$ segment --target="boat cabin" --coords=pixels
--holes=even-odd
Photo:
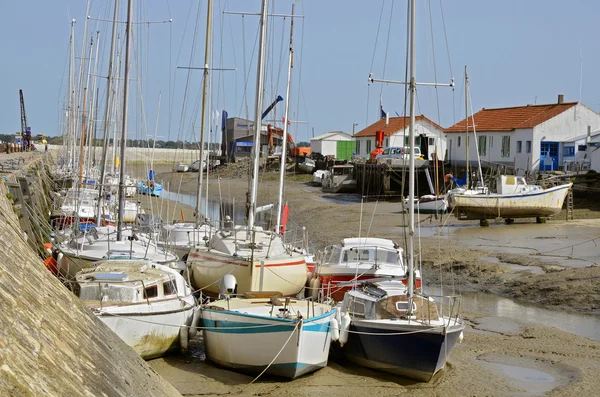
[[[347,238],[342,240],[341,244],[329,246],[325,248],[323,266],[337,266],[349,268],[370,267],[378,268],[385,267],[397,268],[396,275],[400,276],[404,275],[405,270],[401,255],[403,250],[390,240],[378,238]]]
[[[537,190],[542,190],[541,186],[533,185],[528,185],[525,179],[526,178],[522,176],[506,175],[499,175],[497,179],[497,194],[520,194]]]

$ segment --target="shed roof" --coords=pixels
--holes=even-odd
[[[342,131],[333,131],[311,138],[311,141],[315,140],[325,140],[330,139],[336,136],[337,135],[339,135],[345,138],[350,139],[352,138],[352,136]]]
[[[390,117],[388,125],[386,127],[386,120],[382,119],[372,124],[355,134],[354,137],[376,136],[376,131],[383,131],[385,136],[389,136],[399,131],[403,130],[409,126],[410,118],[408,117]],[[432,121],[423,115],[415,116],[415,121],[425,121],[429,123],[442,131],[444,131],[443,127]]]
[[[476,131],[510,131],[521,128],[532,128],[544,122],[577,105],[577,102],[565,102],[559,103],[540,105],[531,105],[512,107],[489,109],[484,108],[472,116],[469,116],[469,128],[472,129],[472,122],[471,117],[473,117]],[[446,129],[447,133],[461,132],[465,133],[465,119]]]

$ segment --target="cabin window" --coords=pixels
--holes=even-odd
[[[517,141],[517,153],[522,153],[522,141]]]
[[[478,151],[480,156],[485,156],[487,152],[487,136],[483,135],[482,135],[478,137]]]
[[[148,299],[157,297],[158,295],[158,289],[157,285],[153,285],[153,286],[146,287],[144,290],[144,299]]]
[[[575,148],[572,146],[565,146],[563,149],[563,156],[574,156],[575,154]]]
[[[457,146],[460,147],[461,147],[461,138],[460,136],[458,137]]]
[[[532,143],[532,141],[526,141],[526,153],[531,153]]]
[[[164,294],[165,296],[169,295],[173,295],[176,294],[177,290],[176,285],[174,280],[169,280],[171,281],[165,282],[163,284],[163,288]]]
[[[371,141],[372,140],[368,139],[366,141],[366,148],[367,154],[370,154],[371,150]]]
[[[510,157],[510,136],[503,136],[502,138],[501,157]]]
[[[587,149],[587,145],[578,145],[578,151],[586,151]]]
[[[396,302],[396,310],[400,312],[407,312],[409,308],[409,302],[407,301],[400,301]],[[413,301],[412,303],[412,310],[414,313],[417,309],[416,305]]]
[[[350,314],[360,316],[364,316],[365,314],[365,304],[362,302],[351,301],[349,306],[349,310]]]

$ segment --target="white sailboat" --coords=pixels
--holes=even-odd
[[[409,188],[408,203],[409,207],[408,254],[408,281],[407,286],[396,280],[379,282],[375,279],[370,283],[366,280],[361,282],[361,287],[346,293],[342,304],[339,340],[342,354],[348,359],[365,366],[424,381],[428,381],[441,369],[445,366],[448,355],[456,343],[462,336],[464,325],[458,311],[460,306],[459,301],[456,297],[440,298],[448,300],[438,307],[435,299],[415,290],[414,242],[415,226],[415,158],[412,154],[409,160]],[[410,117],[409,138],[410,152],[414,154],[415,94],[417,84],[415,78],[416,67],[415,52],[415,0],[410,1],[410,83]]]
[[[255,216],[262,209],[257,207],[257,197],[261,131],[263,80],[265,35],[262,31],[260,39],[256,96],[255,127],[254,135],[252,176],[250,186],[250,200],[248,208],[248,225],[236,225],[231,221],[225,222],[224,227],[215,233],[204,243],[192,248],[186,262],[190,268],[193,286],[215,296],[219,291],[219,282],[227,273],[236,276],[239,293],[251,291],[279,291],[285,296],[294,296],[303,289],[307,278],[307,267],[304,254],[285,243],[280,232],[282,199],[282,176],[285,170],[285,150],[287,123],[285,123],[281,167],[277,228],[273,231],[264,229],[255,223]],[[289,84],[291,69],[291,54],[288,75],[288,102],[289,98]],[[260,23],[264,28],[265,18],[264,14]]]

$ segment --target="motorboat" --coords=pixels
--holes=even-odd
[[[303,162],[298,164],[298,169],[302,172],[310,174],[315,170],[316,164],[314,160],[309,158],[305,158]]]
[[[313,174],[313,182],[318,185],[322,185],[323,180],[330,177],[330,171],[328,170],[316,170]]]
[[[196,301],[189,286],[182,275],[167,266],[148,261],[112,260],[105,260],[97,263],[93,268],[83,269],[77,273],[75,292],[94,314],[144,359],[156,358],[181,347],[187,348],[187,342],[194,335],[199,318]]]
[[[356,191],[356,180],[354,177],[354,166],[350,164],[342,164],[340,165],[335,165],[330,169],[330,174],[322,178],[322,191],[325,193],[348,193]]]

